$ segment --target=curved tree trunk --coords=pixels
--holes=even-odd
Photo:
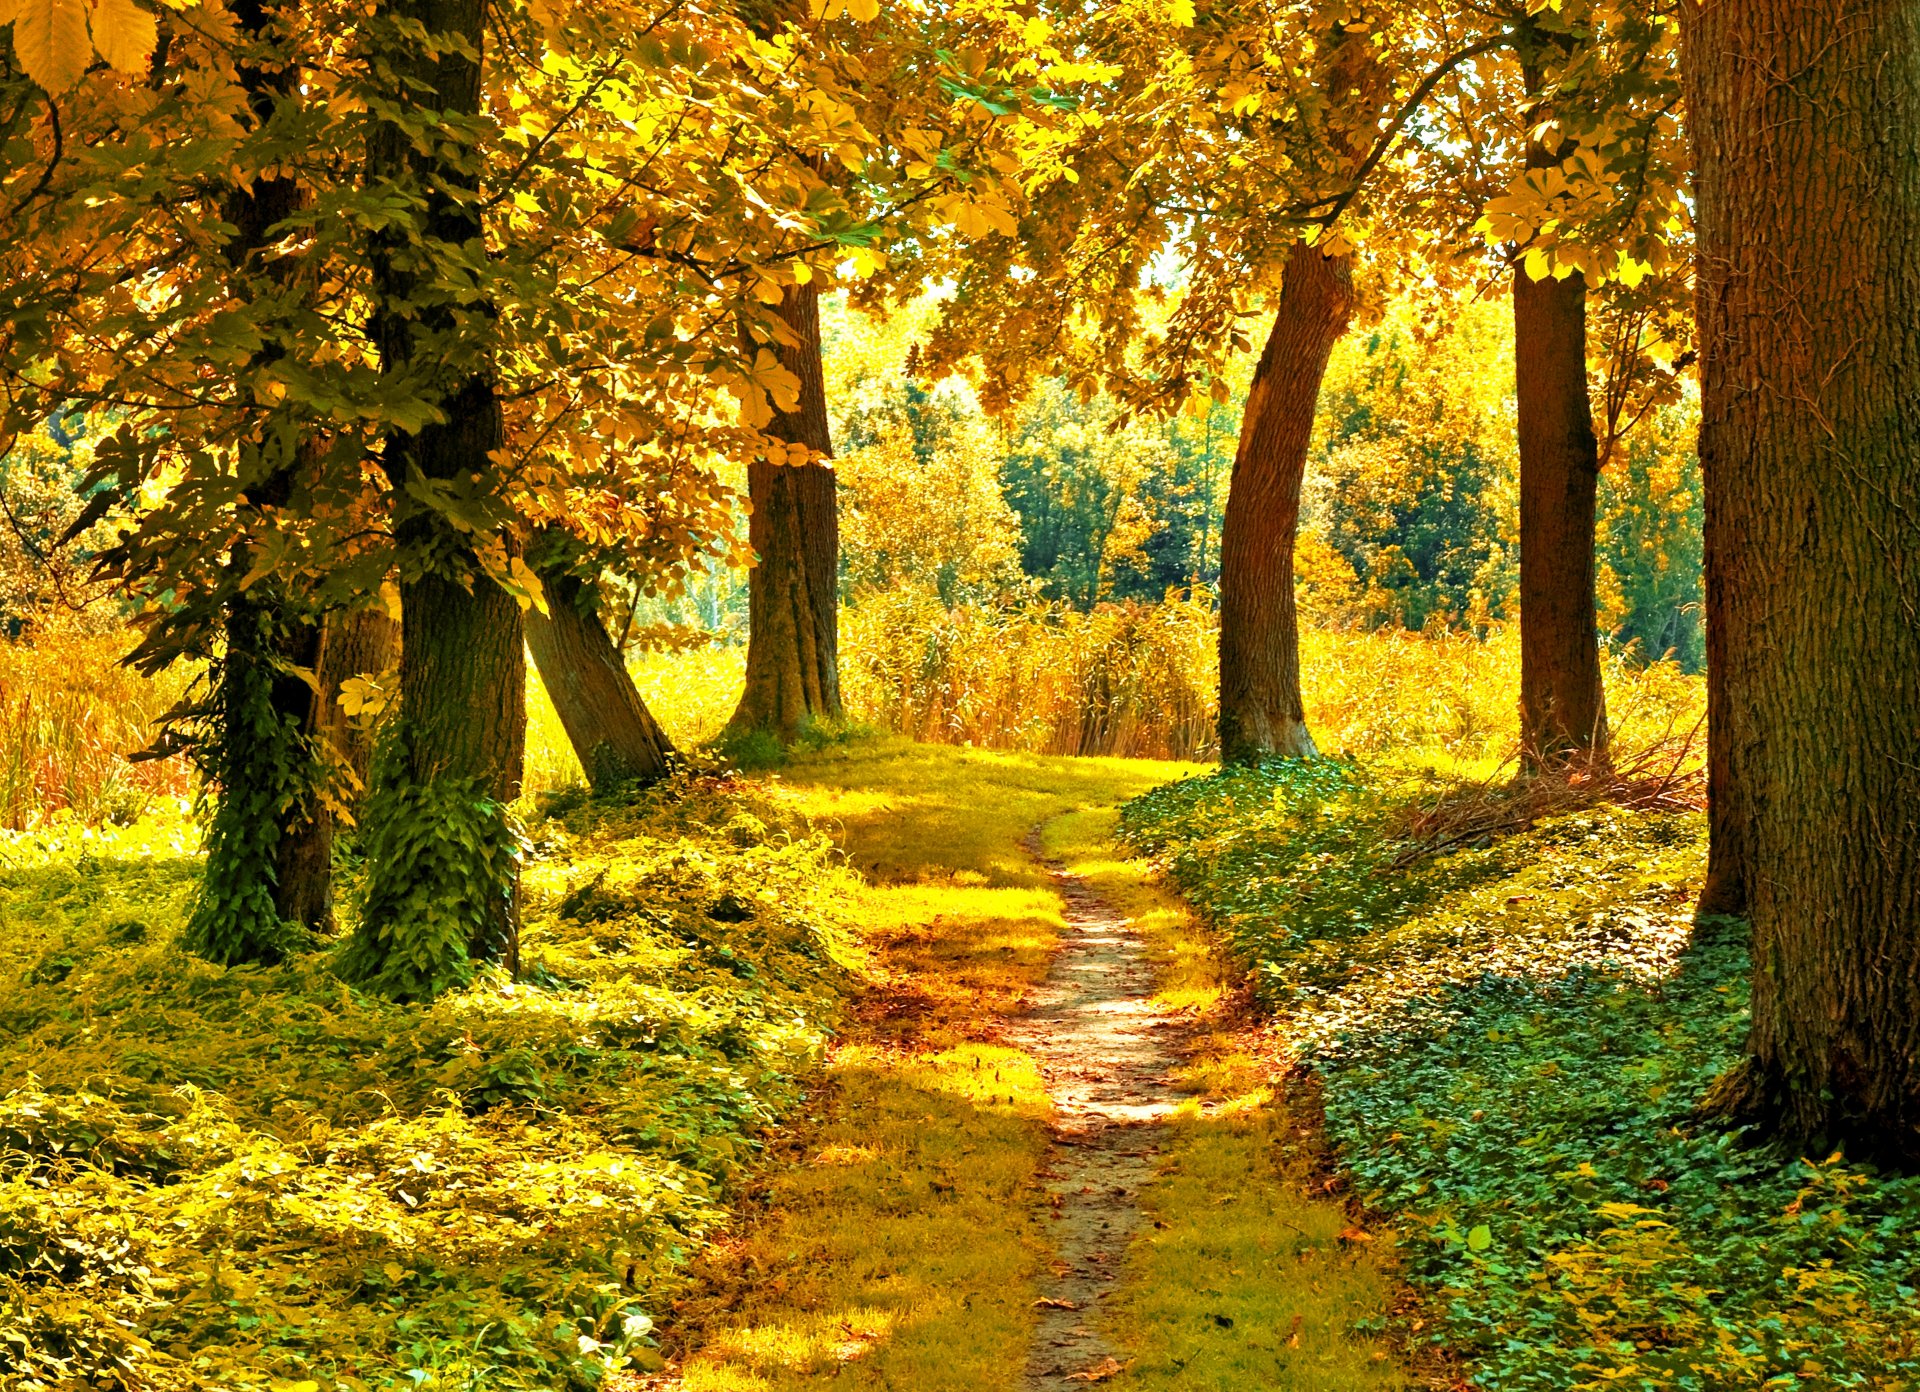
[[[750,542],[758,559],[749,576],[749,645],[744,693],[728,727],[735,731],[769,730],[788,741],[814,719],[837,719],[842,715],[837,658],[837,593],[839,560],[836,476],[825,464],[773,465],[757,461],[749,466]],[[780,360],[802,383],[795,412],[777,412],[767,433],[830,457],[832,452],[821,358],[817,283],[788,287],[779,312],[800,341],[798,347],[779,346]]]
[[[1585,315],[1586,285],[1580,273],[1535,281],[1517,266],[1513,286],[1520,481],[1520,588],[1522,749],[1528,764],[1536,769],[1560,766],[1575,756],[1604,754],[1608,735],[1597,633],[1595,538],[1599,459],[1588,391]]]
[[[1348,327],[1354,307],[1351,255],[1327,256],[1301,242],[1289,254],[1275,321],[1252,381],[1229,486],[1220,542],[1220,754],[1224,763],[1246,763],[1269,757],[1312,757],[1318,753],[1306,724],[1301,690],[1294,571],[1294,553],[1307,455],[1321,385],[1333,348]]]
[[[549,695],[593,789],[601,793],[626,783],[657,781],[668,773],[674,748],[635,687],[621,654],[594,606],[587,586],[570,572],[540,572],[550,613],[528,612],[525,617],[527,641]]]
[[[1698,284],[1703,368],[1702,462],[1713,533],[1709,591],[1717,632],[1722,819],[1743,862],[1755,957],[1748,1061],[1719,1088],[1718,1104],[1767,1125],[1789,1142],[1920,1161],[1920,565],[1920,256],[1920,162],[1910,134],[1920,126],[1920,9],[1896,0],[1712,0],[1686,8],[1684,62],[1697,167]]]

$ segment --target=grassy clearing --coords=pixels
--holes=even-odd
[[[1305,1124],[1293,1113],[1269,1060],[1255,1055],[1240,1003],[1242,971],[1179,901],[1153,881],[1148,864],[1113,852],[1117,810],[1099,809],[1064,816],[1048,826],[1046,849],[1128,915],[1143,933],[1156,970],[1160,1005],[1189,1013],[1198,1026],[1184,1078],[1197,1095],[1176,1115],[1160,1174],[1141,1196],[1150,1223],[1136,1240],[1121,1290],[1117,1336],[1129,1353],[1128,1368],[1112,1385],[1127,1392],[1235,1392],[1254,1387],[1300,1392],[1382,1392],[1407,1385],[1400,1367],[1378,1335],[1392,1294],[1381,1255],[1367,1242],[1350,1242],[1350,1218],[1341,1203],[1310,1196]]]
[[[1020,845],[1031,828],[1068,810],[1112,805],[1191,767],[1047,758],[881,741],[837,748],[794,762],[775,784],[784,803],[837,830],[852,862],[870,876],[855,916],[872,959],[858,1027],[836,1054],[805,1151],[768,1181],[759,1218],[702,1265],[713,1294],[686,1312],[699,1333],[684,1372],[686,1392],[756,1392],[803,1387],[985,1389],[1017,1386],[1028,1354],[1036,1276],[1045,1257],[1035,1170],[1045,1150],[1046,1097],[1033,1059],[996,1042],[996,1025],[1045,974],[1062,922],[1060,897]]]
[[[1394,1217],[1407,1273],[1431,1293],[1440,1339],[1468,1353],[1477,1385],[1537,1392],[1606,1387],[1642,1390],[1910,1388],[1920,1374],[1919,1259],[1909,1239],[1920,1219],[1920,1182],[1878,1174],[1840,1159],[1755,1149],[1693,1117],[1704,1087],[1737,1056],[1745,1029],[1746,947],[1736,924],[1693,930],[1688,914],[1705,852],[1701,816],[1601,808],[1563,815],[1494,843],[1400,864],[1414,812],[1455,786],[1427,769],[1326,763],[1241,771],[1164,788],[1127,809],[1124,828],[1135,846],[1154,853],[1251,966],[1276,1039],[1315,1069],[1342,1164],[1370,1205]]]
[[[724,1222],[728,1197],[822,1055],[857,957],[843,918],[855,881],[793,815],[735,781],[704,779],[626,803],[574,804],[535,826],[524,944],[526,981],[489,977],[426,1008],[400,1006],[347,988],[318,952],[270,969],[221,969],[181,953],[177,940],[199,866],[183,827],[65,832],[9,841],[0,890],[0,1386],[347,1388],[585,1389],[649,1350],[651,1321],[685,1285],[684,1263]]]

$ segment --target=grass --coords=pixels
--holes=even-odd
[[[1467,1354],[1474,1384],[1505,1391],[1911,1388],[1920,1374],[1919,1259],[1907,1238],[1920,1222],[1920,1183],[1829,1157],[1780,1153],[1696,1120],[1695,1106],[1712,1079],[1738,1056],[1746,1026],[1747,947],[1738,923],[1693,928],[1689,911],[1705,855],[1700,814],[1597,807],[1555,815],[1504,839],[1407,860],[1404,837],[1440,796],[1479,794],[1416,765],[1273,764],[1162,788],[1126,810],[1125,829],[1215,922],[1250,970],[1275,1043],[1314,1071],[1341,1166],[1370,1206],[1393,1220],[1405,1272],[1429,1293],[1434,1337]]]

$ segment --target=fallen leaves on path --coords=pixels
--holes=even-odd
[[[1067,1375],[1066,1381],[1093,1383],[1105,1382],[1124,1371],[1126,1366],[1113,1357],[1109,1356],[1090,1368]]]
[[[1032,1302],[1033,1308],[1050,1309],[1073,1311],[1081,1308],[1079,1303],[1071,1300],[1049,1297],[1043,1297]]]

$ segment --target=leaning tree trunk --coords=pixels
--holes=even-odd
[[[1305,721],[1301,691],[1294,562],[1303,481],[1320,388],[1333,348],[1348,327],[1354,308],[1351,254],[1328,256],[1300,242],[1288,254],[1276,319],[1253,377],[1229,485],[1220,542],[1220,756],[1225,763],[1248,763],[1267,757],[1313,757],[1318,752]]]
[[[836,477],[824,464],[782,465],[755,462],[749,466],[750,542],[758,559],[749,576],[749,642],[744,693],[728,727],[735,732],[767,730],[788,741],[814,719],[838,719],[842,713],[837,656],[837,595],[839,556]],[[795,412],[777,412],[767,433],[830,458],[832,453],[821,354],[816,282],[787,288],[779,313],[800,341],[798,347],[779,346],[780,360],[802,384]]]
[[[527,612],[526,638],[543,682],[593,789],[600,793],[628,783],[657,781],[669,772],[674,747],[645,704],[595,606],[590,588],[569,571],[543,569],[540,574],[549,613]]]
[[[1920,9],[1902,0],[1714,0],[1686,8],[1684,64],[1695,153],[1703,411],[1700,455],[1714,528],[1710,591],[1721,697],[1715,739],[1726,763],[1719,791],[1736,820],[1755,954],[1747,1063],[1722,1082],[1715,1101],[1800,1146],[1833,1144],[1920,1163],[1920,568],[1920,222]]]
[[[482,0],[398,0],[390,67],[399,84],[392,98],[401,117],[378,126],[369,143],[369,183],[389,182],[424,201],[417,225],[387,228],[373,238],[373,328],[384,370],[435,403],[442,418],[413,433],[393,428],[386,439],[382,465],[396,493],[402,629],[398,727],[376,773],[362,837],[369,864],[361,926],[346,962],[348,971],[393,996],[419,999],[467,978],[475,961],[518,966],[518,850],[507,807],[520,794],[525,726],[524,631],[519,603],[481,568],[470,537],[403,491],[409,479],[482,481],[494,475],[504,428],[483,329],[472,322],[482,306],[452,304],[422,261],[424,247],[459,246],[481,255],[477,161],[457,150],[454,139],[481,107],[485,6]],[[406,125],[430,117],[447,132],[424,150],[409,137]]]
[[[1597,632],[1595,538],[1599,457],[1588,392],[1584,277],[1577,272],[1562,279],[1533,280],[1522,266],[1515,269],[1514,304],[1520,495],[1521,718],[1523,755],[1534,769],[1564,766],[1572,757],[1604,754],[1608,736]]]

